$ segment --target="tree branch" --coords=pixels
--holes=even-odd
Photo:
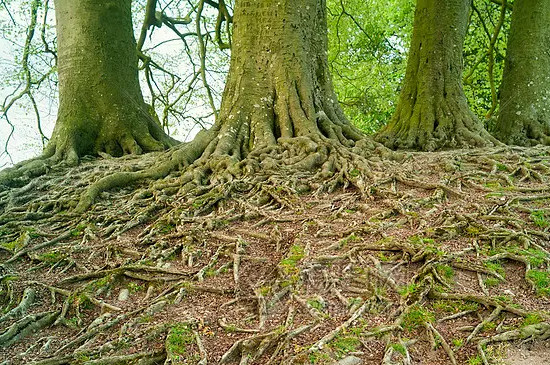
[[[513,5],[507,1],[503,0],[489,0],[490,2],[501,6],[505,5],[506,9],[510,11],[513,11]]]

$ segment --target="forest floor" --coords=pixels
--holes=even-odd
[[[172,189],[156,190],[153,182],[106,192],[86,214],[74,215],[70,209],[90,182],[114,171],[134,169],[145,160],[135,157],[86,161],[77,167],[52,170],[48,174],[19,182],[16,186],[0,190],[0,364],[342,364],[484,364],[541,365],[550,362],[550,148],[505,148],[409,154],[403,162],[389,162],[378,170],[364,191],[342,189],[329,193],[299,193],[291,186],[273,186],[268,178],[259,188],[271,197],[262,205],[252,203],[247,192],[222,196],[187,197]],[[175,174],[164,181],[165,187],[178,180]]]

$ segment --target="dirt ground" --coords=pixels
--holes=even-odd
[[[517,364],[542,365],[550,362],[550,148],[502,148],[434,153],[411,153],[403,162],[387,162],[361,190],[348,188],[329,192],[298,192],[295,186],[263,184],[251,190],[191,198],[165,186],[177,186],[177,174],[163,181],[163,191],[146,184],[103,193],[91,210],[80,216],[70,214],[76,196],[84,190],[83,176],[96,167],[106,174],[140,162],[130,159],[85,162],[81,167],[51,172],[35,181],[0,190],[0,365],[29,364],[330,364],[359,358],[362,364]],[[253,203],[259,191],[269,196],[262,204]]]
[[[532,346],[527,346],[523,345],[516,348],[513,347],[508,350],[505,362],[508,365],[545,365],[550,364],[550,341],[546,341]]]

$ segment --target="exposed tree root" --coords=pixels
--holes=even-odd
[[[0,263],[1,350],[15,359],[10,363],[54,364],[176,363],[175,358],[194,363],[289,364],[309,363],[314,359],[318,364],[351,363],[370,354],[383,363],[414,363],[427,351],[438,351],[437,356],[450,364],[465,363],[476,350],[487,363],[492,355],[485,347],[503,341],[543,340],[549,337],[546,274],[550,265],[547,200],[548,171],[539,167],[541,181],[510,175],[514,164],[550,166],[547,149],[498,149],[412,154],[400,166],[390,161],[370,162],[364,175],[337,168],[329,176],[342,178],[333,186],[318,174],[321,170],[299,173],[294,165],[277,162],[282,172],[250,175],[241,171],[223,181],[224,167],[202,176],[204,183],[185,185],[187,170],[176,168],[163,179],[99,193],[93,208],[80,216],[67,212],[86,190],[90,178],[98,180],[122,169],[139,173],[151,168],[147,155],[142,159],[111,160],[53,171],[32,184],[0,192]],[[337,186],[346,186],[346,192],[327,192]],[[185,345],[185,349],[172,346],[178,337]],[[367,159],[356,153],[358,163]],[[49,214],[38,214],[46,207]]]

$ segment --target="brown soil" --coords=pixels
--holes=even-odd
[[[510,364],[550,364],[550,353],[540,338],[550,337],[550,330],[537,335],[511,335],[508,356],[498,350],[497,336],[550,320],[550,284],[526,278],[526,269],[550,276],[550,148],[517,149],[505,148],[482,150],[411,154],[404,162],[384,164],[364,191],[349,189],[328,193],[298,195],[291,186],[265,186],[273,198],[263,207],[252,204],[245,193],[222,198],[208,211],[201,210],[201,200],[140,186],[141,191],[151,191],[138,200],[132,187],[106,193],[91,211],[76,217],[59,208],[45,218],[29,219],[28,211],[42,212],[40,206],[55,199],[71,202],[66,192],[78,192],[87,170],[95,168],[108,173],[139,161],[130,159],[88,162],[75,169],[62,170],[40,178],[44,188],[25,200],[25,186],[0,190],[0,263],[0,308],[9,311],[17,305],[25,288],[34,288],[37,296],[28,310],[0,323],[0,364],[60,364],[106,364],[116,357],[142,353],[141,359],[127,357],[111,363],[197,364],[206,357],[209,364],[218,364],[225,353],[234,355],[230,363],[253,364],[330,364],[352,354],[367,364],[451,364],[450,355],[429,326],[435,329],[447,343],[458,364],[483,364],[477,344],[483,343],[484,354],[491,362],[507,360]],[[44,327],[3,349],[1,339],[14,324],[28,314],[62,310],[55,325]],[[474,328],[499,307],[502,311],[467,341]],[[359,314],[319,348],[313,346],[355,315]],[[68,231],[73,233],[61,241],[36,250],[34,248]],[[103,317],[103,325],[119,317],[118,321],[96,333],[92,323]],[[30,239],[20,248],[15,241],[30,231]],[[536,345],[525,351],[519,340],[533,340]],[[437,296],[448,294],[464,296],[451,301]],[[122,289],[129,289],[128,300],[118,300]],[[229,348],[250,339],[232,353]],[[467,311],[451,320],[445,317]],[[291,332],[306,325],[298,335]],[[19,251],[20,257],[7,263]],[[495,255],[509,255],[493,261]]]
[[[505,364],[510,365],[546,365],[550,363],[550,342],[546,341],[546,342],[537,344],[533,346],[520,346],[509,349],[505,360]]]

